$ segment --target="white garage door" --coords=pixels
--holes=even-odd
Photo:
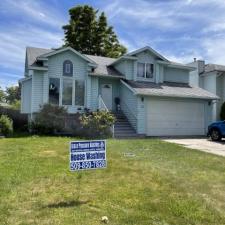
[[[203,103],[183,101],[178,101],[156,100],[149,100],[147,103],[147,136],[158,136],[193,135],[204,135],[205,131],[204,124],[205,124],[204,105]]]

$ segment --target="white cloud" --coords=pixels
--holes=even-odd
[[[26,46],[31,46],[47,48],[54,47],[58,47],[62,45],[62,40],[63,36],[61,33],[48,31],[37,27],[27,26],[22,25],[20,26],[14,26],[14,30],[10,29],[0,30],[0,66],[6,68],[12,68],[21,70],[24,65],[25,51]]]
[[[1,1],[0,5],[0,9],[8,9],[4,12],[6,13],[10,12],[11,14],[25,16],[29,20],[37,21],[51,26],[59,28],[60,27],[64,24],[65,24],[65,17],[63,17],[61,13],[48,5],[43,3],[40,2],[42,1],[22,0],[4,0],[6,1]]]
[[[207,39],[203,40],[202,47],[204,48],[206,56],[207,61],[208,61],[211,63],[215,63],[225,65],[225,44],[224,39],[225,41],[225,36],[219,36],[212,39],[213,38],[205,38]]]

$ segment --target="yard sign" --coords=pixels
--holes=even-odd
[[[96,140],[92,141],[72,141],[70,144],[70,170],[73,171],[85,170],[89,169],[106,168],[106,141],[104,140]]]

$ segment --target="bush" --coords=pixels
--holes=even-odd
[[[221,120],[225,120],[225,102],[224,102],[221,107],[221,109],[220,116]]]
[[[12,119],[11,119],[6,115],[1,115],[0,118],[0,134],[5,135],[3,136],[8,136],[13,133],[13,123]]]
[[[115,117],[109,112],[105,111],[100,111],[96,112],[93,112],[89,114],[85,114],[80,117],[81,124],[83,127],[83,133],[85,136],[94,138],[99,137],[103,138],[105,137],[109,137],[112,135],[110,129],[112,125],[113,125],[115,121]]]
[[[19,110],[11,109],[13,108],[0,107],[0,114],[7,115],[9,118],[13,120],[13,126],[14,130],[24,131],[27,130],[28,121],[27,116],[28,115],[22,114],[21,114]]]
[[[46,104],[42,106],[40,112],[36,115],[35,120],[31,122],[30,127],[31,131],[35,133],[42,134],[54,134],[58,132],[62,132],[65,126],[65,119],[67,115],[67,111],[64,107],[60,106],[57,106],[49,104]]]

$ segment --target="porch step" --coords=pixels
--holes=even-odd
[[[115,113],[116,121],[114,125],[114,134],[115,138],[134,138],[138,136],[133,128],[125,116],[122,112],[118,113]]]

